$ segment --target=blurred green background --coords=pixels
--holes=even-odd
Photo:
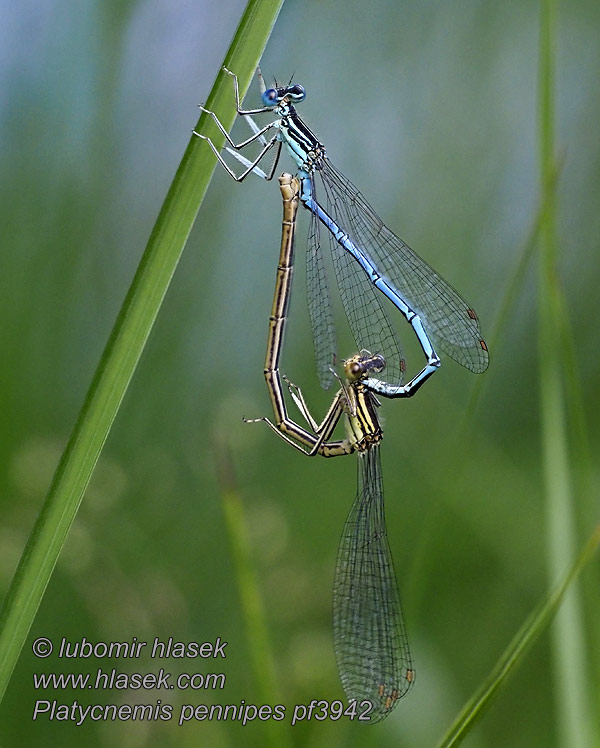
[[[218,466],[232,454],[225,476],[240,492],[283,705],[342,698],[331,642],[331,588],[337,541],[355,491],[355,460],[306,460],[260,425],[243,425],[241,418],[268,414],[269,402],[261,374],[280,232],[280,197],[277,186],[252,178],[239,187],[218,169],[132,385],[109,438],[0,710],[0,740],[4,747],[266,745],[263,723],[88,722],[84,725],[31,718],[36,697],[88,703],[156,703],[263,703],[254,673],[223,509]],[[0,34],[1,199],[0,366],[0,576],[6,590],[161,204],[243,10],[244,2],[46,0],[19,4],[2,0]],[[477,310],[485,333],[491,330],[536,217],[539,200],[537,117],[539,10],[537,2],[290,2],[284,7],[261,63],[266,77],[301,82],[308,92],[301,114],[326,145],[332,161],[364,192],[387,223],[456,286]],[[382,405],[386,436],[382,449],[388,526],[417,676],[415,686],[389,719],[372,729],[345,722],[276,725],[275,739],[299,746],[430,746],[439,738],[548,587],[545,503],[542,488],[536,313],[537,274],[533,263],[494,350],[474,417],[465,432],[459,429],[477,377],[449,361],[414,399]],[[563,166],[558,185],[560,270],[574,331],[592,457],[598,452],[600,346],[597,331],[600,160],[599,143],[600,4],[591,0],[560,4],[557,22],[557,143]],[[167,639],[228,642],[227,660],[158,662],[173,670],[225,672],[227,687],[221,692],[35,692],[31,672],[94,671],[108,662],[34,658],[29,645],[36,636],[103,641]],[[548,634],[539,641],[465,746],[558,746],[556,676]],[[316,383],[300,268],[283,368],[319,413],[331,398]],[[585,573],[582,586],[590,704],[600,710],[598,562]],[[589,534],[598,515],[597,474],[580,481],[574,454],[578,545]],[[409,356],[409,372],[421,366],[410,330],[397,319]],[[110,661],[110,667],[152,673],[156,660]]]

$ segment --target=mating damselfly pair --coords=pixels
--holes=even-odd
[[[488,366],[488,352],[473,308],[433,269],[387,228],[358,190],[329,161],[324,147],[298,115],[294,105],[305,99],[305,89],[298,84],[266,90],[259,72],[263,107],[245,110],[240,105],[237,76],[227,71],[232,76],[238,114],[244,116],[254,129],[253,135],[236,145],[214,113],[204,110],[215,122],[229,144],[227,150],[247,167],[240,175],[234,173],[211,140],[201,134],[195,133],[206,140],[225,169],[238,182],[252,172],[266,179],[272,179],[284,144],[298,167],[297,174],[300,184],[300,200],[311,214],[307,258],[308,301],[319,377],[323,386],[328,387],[332,380],[331,369],[337,361],[333,322],[325,265],[320,243],[320,224],[326,228],[342,303],[358,350],[377,351],[387,360],[386,382],[370,376],[367,380],[368,389],[390,397],[410,397],[441,365],[434,344],[457,362],[476,373],[482,373]],[[391,301],[412,326],[426,358],[425,367],[406,383],[402,383],[405,365],[399,338],[382,303],[378,290]],[[250,161],[237,151],[258,140],[263,146],[257,157]],[[252,121],[252,115],[273,112],[279,117],[261,128]],[[272,148],[276,148],[275,158],[267,173],[257,166]],[[274,135],[267,141],[264,134],[274,130]]]
[[[340,676],[348,698],[372,703],[371,723],[385,717],[414,680],[391,555],[386,533],[379,451],[382,434],[376,411],[379,404],[374,392],[389,398],[412,396],[441,364],[433,343],[465,367],[479,374],[489,365],[487,347],[481,336],[476,313],[448,283],[385,226],[355,187],[332,166],[322,145],[297,114],[294,105],[305,98],[304,88],[296,84],[266,90],[259,72],[263,107],[247,110],[241,109],[236,75],[232,74],[238,114],[246,118],[255,133],[236,145],[214,113],[207,110],[231,146],[227,148],[246,168],[239,176],[229,167],[212,141],[202,134],[227,172],[239,182],[252,172],[271,180],[284,144],[298,167],[296,178],[284,174],[280,179],[284,210],[280,258],[268,340],[265,374],[276,420],[263,419],[287,442],[309,455],[335,456],[358,452],[358,491],[340,542],[334,585],[334,641]],[[334,329],[320,240],[320,224],[326,227],[341,298],[359,353],[344,362],[345,379],[321,424],[313,420],[300,389],[286,379],[289,393],[311,429],[300,427],[287,415],[279,366],[291,284],[294,234],[299,201],[311,212],[307,261],[309,306],[319,378],[324,388],[331,384],[336,360]],[[411,324],[427,360],[423,369],[404,384],[402,380],[405,366],[399,340],[376,291],[388,298]],[[237,151],[257,140],[263,146],[255,160],[248,160]],[[273,110],[279,118],[260,129],[250,117]],[[347,438],[330,442],[335,426],[345,416]],[[277,154],[267,173],[258,164],[274,146]],[[323,189],[325,209],[317,197]],[[264,135],[273,129],[275,133],[268,141]]]

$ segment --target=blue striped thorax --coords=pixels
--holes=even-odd
[[[272,107],[280,118],[279,125],[279,138],[286,146],[290,154],[300,169],[305,169],[309,174],[326,155],[325,147],[320,143],[315,135],[299,117],[293,104],[303,101],[306,96],[305,90],[299,83],[291,86],[274,88],[266,90],[262,96],[262,101],[265,106]]]

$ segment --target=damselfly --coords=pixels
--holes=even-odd
[[[245,116],[255,133],[237,145],[213,112],[202,108],[214,121],[230,145],[227,150],[247,167],[239,176],[229,167],[212,141],[204,135],[196,134],[206,140],[230,176],[241,182],[251,171],[266,179],[272,179],[284,144],[297,165],[301,201],[311,214],[307,263],[309,309],[314,338],[318,373],[322,385],[327,388],[331,381],[331,368],[336,360],[333,318],[327,290],[326,272],[320,246],[320,223],[327,228],[341,298],[357,347],[378,352],[386,358],[386,381],[370,376],[364,380],[364,386],[387,397],[410,397],[441,365],[433,343],[457,362],[476,373],[482,373],[488,366],[488,349],[481,335],[476,313],[447,282],[384,224],[354,185],[331,164],[321,143],[298,115],[294,105],[305,100],[305,89],[297,84],[267,89],[259,72],[263,107],[247,110],[241,109],[237,77],[225,69],[232,76],[238,114]],[[426,358],[425,367],[407,383],[402,384],[405,365],[399,341],[375,288],[382,292],[400,311],[413,328]],[[258,140],[264,147],[252,162],[237,151]],[[252,119],[252,115],[272,111],[278,118],[261,128]],[[274,161],[267,173],[257,166],[272,147],[276,148]],[[317,197],[325,195],[325,208]],[[264,135],[273,131],[268,141]]]
[[[284,207],[281,250],[269,330],[265,368],[265,376],[275,415],[274,421],[264,418],[253,420],[266,422],[279,436],[305,454],[332,457],[356,452],[358,456],[358,487],[356,497],[345,524],[338,552],[334,584],[333,620],[335,652],[342,684],[349,699],[356,700],[359,715],[368,701],[367,710],[371,723],[383,719],[407,691],[414,679],[391,554],[387,539],[379,449],[383,433],[376,412],[379,402],[365,384],[368,378],[384,369],[386,363],[380,354],[363,351],[344,362],[345,380],[320,425],[312,418],[300,389],[286,379],[291,396],[310,426],[308,430],[295,423],[288,415],[284,398],[279,364],[289,303],[293,266],[293,245],[300,186],[298,178],[285,174],[279,177]],[[346,423],[346,439],[328,441],[342,416]]]

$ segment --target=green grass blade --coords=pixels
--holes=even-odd
[[[551,580],[555,580],[576,546],[576,515],[573,491],[573,470],[569,453],[568,434],[569,403],[565,399],[565,373],[563,359],[557,366],[556,351],[563,343],[569,327],[558,276],[557,203],[555,185],[556,166],[554,117],[556,40],[556,0],[542,0],[540,21],[539,108],[540,183],[544,208],[540,229],[539,286],[539,343],[540,419],[543,476],[546,502],[546,544],[548,573]],[[559,745],[571,748],[588,748],[595,743],[591,733],[594,718],[588,696],[590,691],[585,652],[587,648],[583,622],[584,618],[578,586],[574,585],[561,610],[552,631],[556,713]]]
[[[199,139],[191,138],[151,234],[149,241],[99,364],[37,520],[33,528],[14,576],[0,616],[0,699],[2,698],[87,485],[141,355],[209,183],[215,164],[214,155]],[[250,0],[239,25],[224,63],[238,73],[241,95],[246,91],[284,0]],[[235,111],[230,77],[220,70],[207,103],[228,126],[233,122]],[[224,141],[204,114],[195,129],[210,133],[217,145]]]
[[[485,338],[492,356],[499,348],[502,335],[509,321],[525,279],[526,273],[539,242],[543,214],[547,208],[546,204],[542,202],[537,211],[535,218],[519,253],[517,263],[503,294],[498,312],[489,333],[485,332]],[[484,389],[491,380],[487,375],[476,378],[461,420],[460,433],[465,435],[471,427],[476,409],[481,399]],[[555,185],[558,181],[562,168],[563,159],[556,170],[551,184]],[[463,436],[455,441],[460,445]]]
[[[464,707],[441,741],[437,744],[437,748],[449,748],[459,745],[482,715],[485,709],[501,686],[505,684],[514,669],[521,661],[529,649],[544,630],[558,609],[566,591],[592,557],[600,544],[600,526],[598,526],[583,548],[575,561],[564,577],[528,618],[511,642],[484,683]]]
[[[258,687],[258,693],[263,704],[273,705],[282,703],[277,684],[274,659],[270,645],[265,611],[252,560],[252,551],[245,518],[242,499],[235,476],[233,460],[228,444],[222,438],[215,441],[215,452],[224,517],[232,555],[241,603],[242,616],[244,621],[255,680]],[[286,727],[268,719],[264,724],[265,745],[284,748],[291,745]]]

